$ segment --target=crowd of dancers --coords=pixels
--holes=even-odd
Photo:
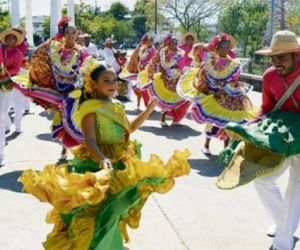
[[[64,16],[58,25],[58,33],[33,51],[29,65],[26,55],[28,48],[25,31],[17,27],[7,30],[0,35],[0,63],[1,67],[0,88],[0,165],[4,166],[5,133],[9,132],[11,125],[9,114],[12,107],[15,113],[14,121],[17,133],[22,133],[21,120],[23,115],[29,112],[29,98],[45,109],[53,112],[52,137],[62,144],[61,160],[67,159],[67,149],[75,156],[67,163],[47,165],[41,172],[25,170],[20,178],[25,190],[42,201],[50,203],[53,207],[46,220],[55,226],[43,244],[46,249],[84,249],[123,250],[122,239],[128,241],[127,226],[138,228],[142,208],[151,192],[165,193],[173,187],[175,177],[189,174],[188,150],[176,151],[166,164],[154,154],[147,163],[141,160],[140,143],[130,140],[130,134],[137,130],[157,107],[161,112],[160,126],[164,129],[174,125],[180,130],[181,123],[189,111],[197,124],[205,124],[206,141],[201,151],[206,155],[211,155],[210,142],[213,137],[224,141],[224,150],[220,155],[230,163],[218,181],[218,188],[228,188],[228,183],[233,183],[232,175],[243,172],[246,168],[242,163],[237,165],[238,152],[235,147],[248,137],[240,132],[229,133],[229,127],[259,123],[280,99],[284,90],[275,92],[265,85],[270,71],[265,74],[263,82],[263,108],[253,107],[248,95],[252,86],[240,80],[241,65],[234,51],[236,44],[234,37],[225,33],[217,35],[208,43],[199,43],[194,33],[186,33],[179,39],[170,34],[165,37],[157,49],[154,45],[154,39],[148,34],[144,35],[128,60],[126,51],[113,49],[113,40],[107,39],[100,54],[104,59],[103,64],[98,60],[99,52],[88,34],[80,33],[77,28],[69,24],[70,18]],[[257,185],[262,200],[273,216],[275,224],[269,234],[275,238],[271,249],[291,250],[291,239],[298,225],[300,208],[296,213],[298,196],[287,194],[287,201],[282,199],[270,181],[259,179],[263,174],[258,170],[249,177],[252,170],[246,173],[248,181],[258,178]],[[269,52],[259,51],[263,55],[270,55],[276,68],[272,72],[285,83],[284,87],[287,91],[297,77],[300,66],[298,57],[299,45],[292,44],[295,34],[283,30],[274,36]],[[133,92],[136,96],[136,106],[140,113],[132,122],[127,119],[122,102],[131,101]],[[290,110],[286,103],[287,111],[299,112],[300,90],[295,87],[286,100],[294,110]],[[299,175],[295,175],[288,191],[293,194],[300,191]],[[288,60],[277,55],[292,55],[293,68],[288,72],[284,72]],[[244,176],[240,175],[235,187],[242,185]],[[270,175],[279,169],[277,165],[267,171]],[[264,167],[270,163],[260,159],[260,167]],[[277,199],[276,213],[272,209],[275,205],[269,204]],[[283,47],[278,46],[280,38],[285,40]],[[299,162],[296,150],[294,161]],[[232,165],[238,169],[233,174]],[[263,140],[258,136],[257,145]],[[268,126],[274,118],[268,118]],[[249,156],[245,149],[243,157]],[[230,156],[226,155],[232,149]]]

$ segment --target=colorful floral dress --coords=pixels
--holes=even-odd
[[[149,48],[145,46],[143,46],[139,48],[138,53],[138,63],[137,65],[138,71],[136,84],[133,86],[133,90],[136,95],[141,95],[142,98],[145,106],[147,106],[150,98],[147,88],[145,83],[149,82],[148,79],[145,79],[146,67],[148,66],[152,59],[156,54],[156,49],[153,47]]]
[[[181,75],[182,69],[178,65],[179,60],[183,57],[184,51],[179,49],[176,51],[171,51],[168,47],[164,47],[160,52],[159,59],[158,68],[159,66],[159,72],[154,74],[153,79],[149,86],[149,90],[150,96],[155,96],[158,100],[158,105],[167,116],[171,116],[174,122],[180,122],[185,116],[190,105],[190,102],[186,100],[177,94],[176,87],[179,79]]]
[[[52,250],[62,249],[83,250],[91,249],[112,250],[124,250],[122,240],[128,241],[127,227],[138,228],[141,215],[141,211],[149,196],[153,192],[164,193],[170,190],[174,185],[174,177],[189,174],[190,168],[186,158],[190,155],[187,150],[182,152],[176,151],[166,164],[156,155],[152,155],[148,162],[140,161],[139,156],[139,147],[137,143],[130,140],[130,126],[123,108],[118,104],[92,99],[82,103],[74,115],[74,119],[79,127],[84,117],[89,114],[96,114],[96,137],[99,148],[113,162],[113,169],[109,171],[99,169],[99,164],[92,159],[84,145],[74,149],[75,159],[68,164],[62,165],[48,165],[42,172],[36,172],[32,170],[26,170],[20,178],[25,190],[44,202],[50,203],[53,207],[46,219],[47,223],[54,224],[54,228],[43,244],[45,249]]]
[[[220,58],[214,53],[202,53],[201,57],[205,59],[197,65],[200,65],[191,69],[181,78],[177,89],[179,94],[184,98],[193,102],[192,112],[192,116],[195,121],[201,124],[207,123],[206,132],[207,137],[217,137],[221,139],[226,139],[227,136],[223,129],[227,123],[231,121],[239,123],[245,123],[256,116],[257,112],[253,107],[251,102],[247,95],[248,92],[252,90],[252,86],[238,80],[240,75],[240,63],[236,60],[228,56],[227,58]]]
[[[22,91],[26,95],[30,97],[38,104],[48,110],[54,110],[56,113],[53,121],[52,132],[53,139],[54,138],[60,139],[65,146],[70,147],[76,145],[83,140],[82,134],[75,125],[71,118],[71,114],[75,109],[76,104],[75,99],[69,95],[77,86],[79,79],[79,69],[83,62],[88,56],[88,54],[81,46],[77,45],[71,49],[66,49],[62,43],[54,40],[50,40],[44,43],[33,52],[31,62],[31,66],[29,71],[29,75],[20,75],[13,78],[16,83],[16,87]]]
[[[179,60],[178,65],[179,67],[183,69],[187,67],[191,67],[192,66],[192,62],[193,62],[192,58],[189,56],[193,48],[193,46],[190,46],[186,44],[183,44],[178,47],[185,52],[184,56]]]

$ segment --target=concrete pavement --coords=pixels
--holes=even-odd
[[[223,147],[222,143],[216,140],[211,143],[213,156],[209,159],[201,153],[201,148],[204,142],[203,127],[197,124],[189,118],[185,119],[183,127],[161,128],[159,124],[159,112],[155,112],[139,131],[133,134],[132,138],[143,142],[143,158],[147,159],[151,153],[159,154],[166,161],[175,149],[188,148],[192,154],[190,160],[192,171],[188,177],[178,178],[175,187],[168,193],[164,195],[155,194],[151,196],[143,211],[140,227],[136,230],[130,230],[131,242],[126,245],[131,250],[267,250],[271,243],[271,239],[264,235],[271,224],[271,220],[260,203],[252,184],[230,191],[220,191],[214,185],[217,176],[222,170],[215,162],[217,155]],[[32,168],[39,170],[46,164],[56,162],[61,150],[60,145],[51,141],[49,131],[50,121],[47,113],[40,108],[32,105],[33,115],[24,116],[23,124],[24,132],[16,138],[11,134],[7,135],[8,143],[5,151],[6,155],[7,165],[0,170],[0,249],[11,250],[38,250],[43,249],[41,243],[50,231],[51,226],[45,224],[44,219],[50,206],[38,201],[30,195],[21,192],[21,185],[16,182],[23,169]],[[135,109],[135,103],[127,103],[126,108],[130,119],[139,114]],[[251,97],[257,105],[260,101],[260,94],[253,93]],[[281,186],[285,188],[287,178],[286,174],[280,181]],[[299,243],[295,249],[300,249]],[[299,236],[299,230],[295,236]]]

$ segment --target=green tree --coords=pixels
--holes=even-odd
[[[206,19],[210,18],[214,15],[219,11],[220,7],[214,0],[163,0],[161,6],[165,13],[178,22],[179,22],[185,31],[190,31],[193,26],[196,27],[198,23],[202,23]]]
[[[0,0],[0,32],[1,32],[11,27],[11,20],[8,7],[8,1],[6,1]]]
[[[135,5],[134,11],[133,12],[133,16],[137,15],[141,15],[145,16],[146,20],[146,27],[147,31],[150,30],[154,30],[155,24],[155,1],[151,0],[138,0]],[[169,23],[167,21],[160,8],[158,8],[158,26],[162,29],[168,29],[168,27]],[[158,0],[158,6],[161,6],[162,2],[162,0]]]
[[[48,38],[50,37],[50,17],[48,16],[44,19],[43,24],[43,34],[42,32],[43,37],[47,39]]]
[[[289,11],[287,14],[287,19],[289,26],[289,28],[297,34],[300,35],[300,5],[298,0],[289,0],[289,1],[290,6]]]
[[[132,26],[131,22],[120,21],[116,20],[112,28],[112,34],[114,37],[114,39],[120,43],[123,43],[125,40],[135,36],[135,33],[132,27]]]
[[[148,31],[147,26],[147,19],[146,15],[141,14],[137,14],[132,17],[132,25],[134,30],[135,30],[137,37],[142,37]]]
[[[267,0],[259,0],[255,1],[251,0],[242,0],[232,4],[220,15],[218,22],[220,31],[233,35],[242,46],[243,52],[243,56],[246,56],[248,50],[248,55],[252,56],[255,51],[263,45],[262,38],[266,29],[269,18],[269,9]]]
[[[196,24],[191,27],[190,30],[197,35],[198,42],[199,41],[206,41],[209,35],[209,31],[207,26],[204,24],[199,22],[199,23]]]
[[[124,20],[126,15],[130,14],[129,13],[129,9],[124,5],[120,2],[115,2],[114,4],[113,2],[108,12],[117,20]]]

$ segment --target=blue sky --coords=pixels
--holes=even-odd
[[[33,14],[34,16],[39,15],[49,15],[50,13],[50,0],[32,0],[33,10]],[[108,9],[113,2],[121,2],[131,9],[133,9],[136,0],[97,0],[98,4],[102,9],[103,10]],[[20,0],[21,16],[23,16],[25,12],[25,6],[24,8],[25,1],[21,0]],[[90,4],[94,5],[95,4],[95,0],[84,0],[84,2]],[[79,0],[75,0],[75,4],[80,2]],[[67,1],[65,0],[61,1],[64,3]]]

